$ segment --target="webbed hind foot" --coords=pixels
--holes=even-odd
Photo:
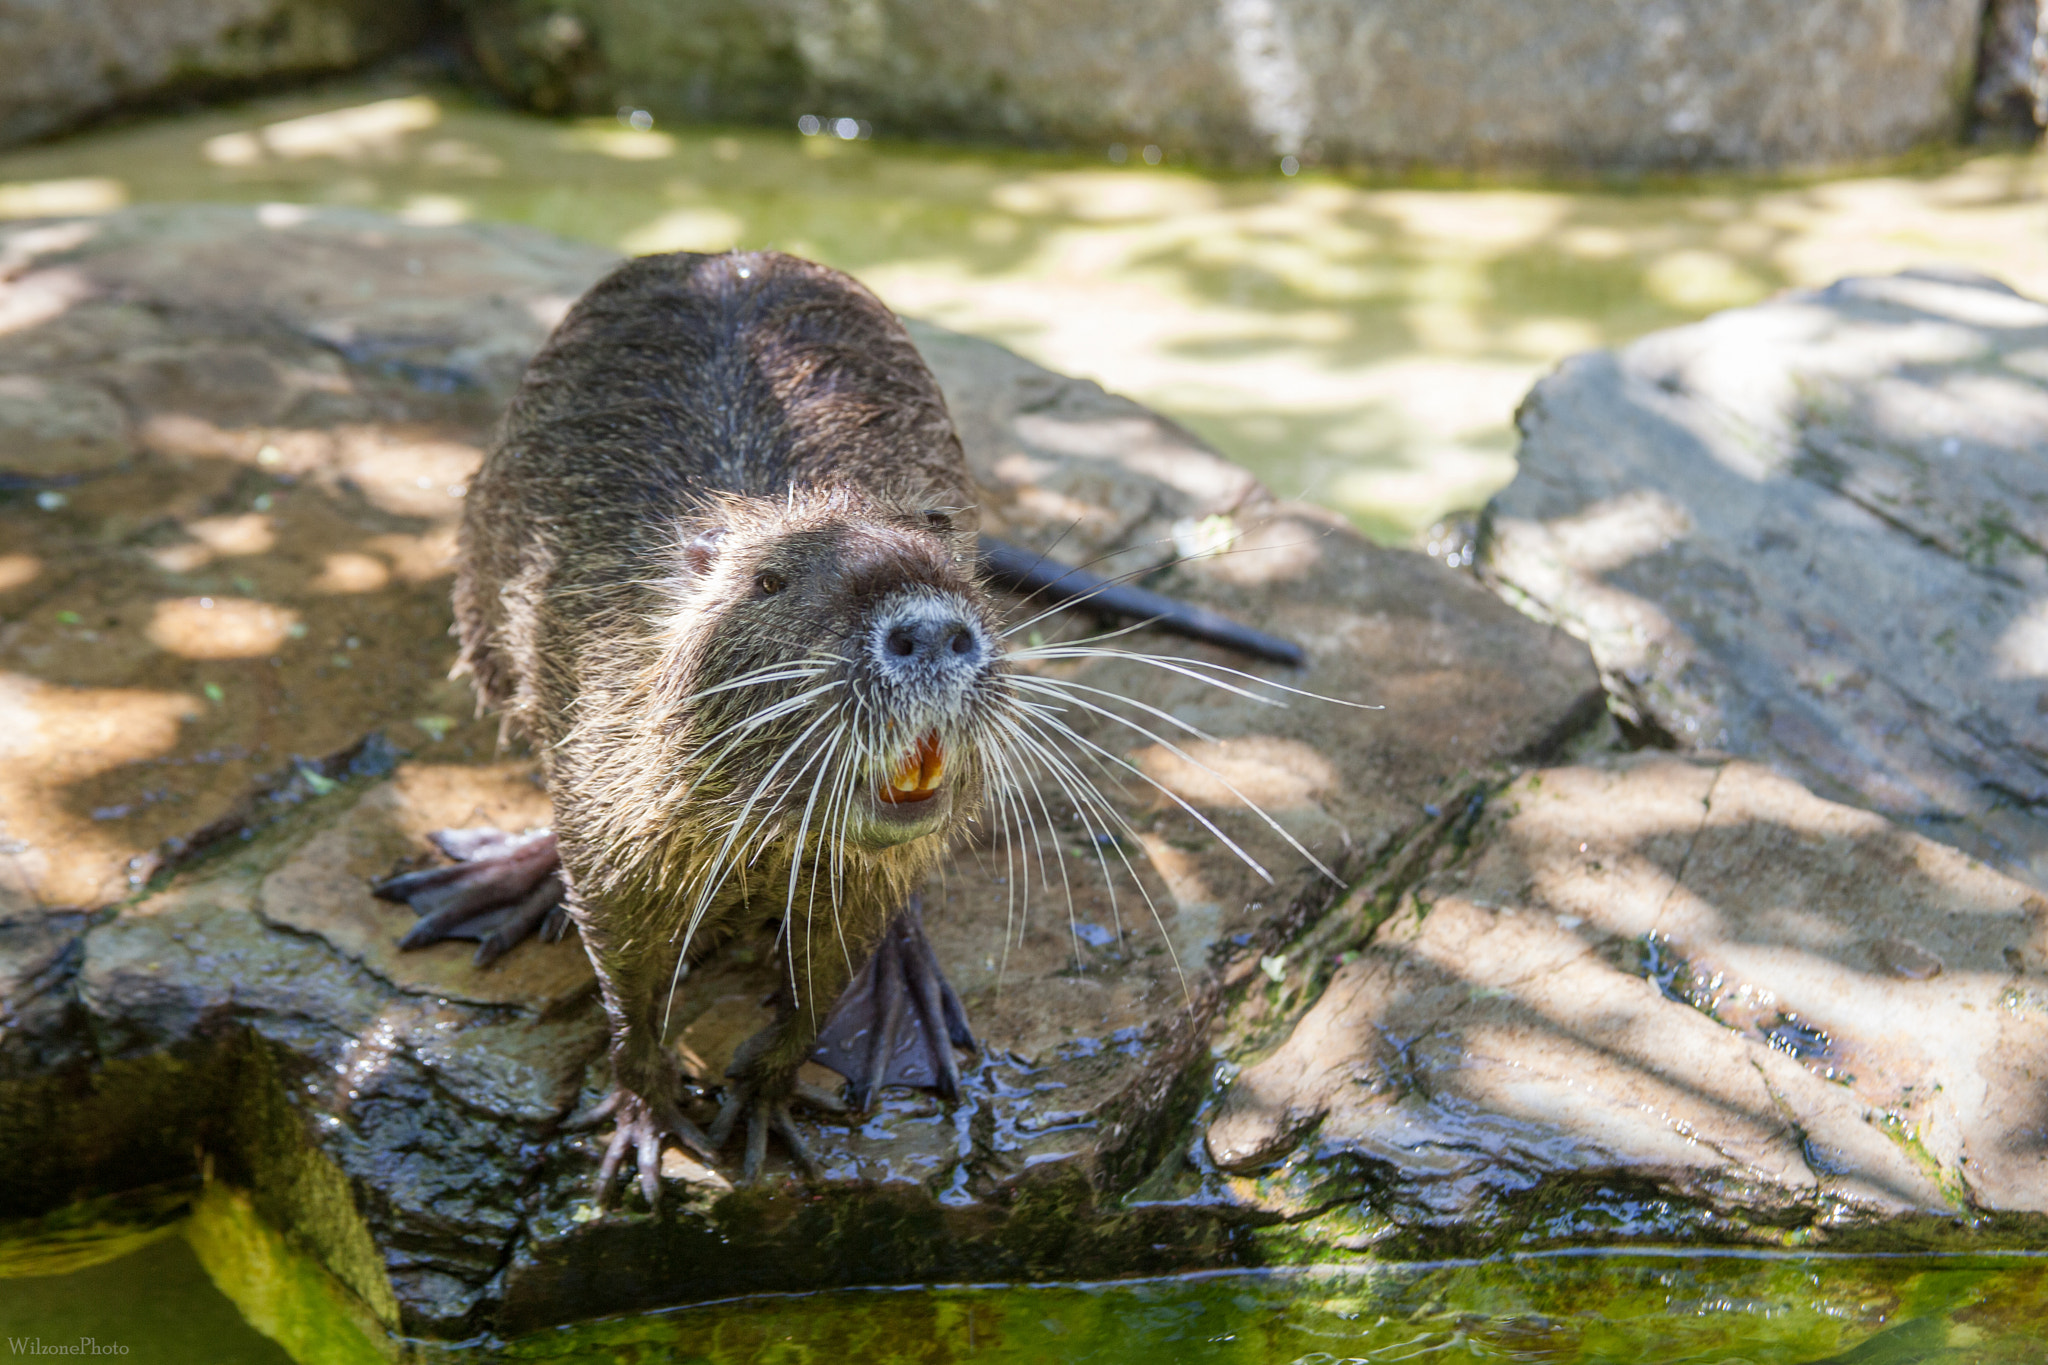
[[[568,927],[556,840],[550,830],[514,835],[488,827],[434,831],[428,836],[454,863],[384,879],[371,889],[381,899],[408,904],[421,918],[400,942],[401,949],[412,949],[448,939],[478,940],[475,963],[485,966],[537,931],[544,941],[559,941]]]
[[[848,1079],[850,1097],[856,1110],[867,1110],[884,1086],[903,1085],[934,1089],[948,1102],[959,1099],[960,1073],[953,1049],[978,1052],[959,997],[945,977],[921,922],[921,897],[915,894],[889,924],[870,959],[853,977],[828,1016],[810,1056]]]

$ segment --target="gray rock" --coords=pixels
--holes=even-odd
[[[2048,877],[2048,511],[2048,309],[1982,277],[1914,274],[1847,280],[1568,361],[1524,402],[1519,474],[1484,515],[1480,567],[1506,593],[1589,641],[1622,717],[1658,743],[1754,756],[1778,765],[1821,794],[1880,811],[2041,888]]]
[[[462,484],[526,354],[611,257],[516,230],[411,228],[371,214],[190,208],[18,226],[2,234],[0,392],[34,393],[23,428],[68,432],[63,394],[113,396],[120,425],[81,396],[78,440],[49,440],[0,503],[0,838],[0,1204],[0,1216],[38,1211],[75,1195],[214,1173],[199,1240],[227,1237],[242,1204],[309,1250],[362,1321],[442,1339],[745,1292],[865,1283],[1167,1272],[1230,1262],[1245,1251],[1205,1206],[1125,1207],[1120,1196],[1179,1158],[1227,984],[1211,964],[1297,933],[1338,893],[1279,831],[1345,875],[1401,846],[1517,755],[1554,753],[1599,719],[1602,692],[1584,647],[1422,556],[1369,546],[1324,512],[1284,504],[1156,413],[972,339],[918,329],[959,422],[991,525],[1071,556],[1156,564],[1187,534],[1232,553],[1174,561],[1160,585],[1303,642],[1312,663],[1284,681],[1387,710],[1264,706],[1135,663],[1090,659],[1073,675],[1202,729],[1187,758],[1104,723],[1083,727],[1207,815],[1211,829],[1141,788],[1114,794],[1134,829],[1114,900],[1085,856],[1101,849],[1062,811],[1031,880],[1072,868],[1072,893],[1039,891],[1020,927],[1001,847],[970,842],[927,898],[927,928],[987,1047],[957,1108],[893,1091],[872,1117],[802,1119],[831,1179],[803,1193],[776,1156],[765,1187],[734,1192],[726,1175],[670,1154],[667,1216],[597,1211],[589,1196],[600,1136],[565,1126],[602,1089],[605,1028],[579,944],[524,944],[486,972],[456,943],[399,954],[407,912],[370,897],[368,880],[426,852],[425,830],[481,820],[516,829],[547,819],[529,758],[497,753],[495,728],[447,681],[448,551]],[[672,1040],[694,1075],[716,1080],[778,980],[769,943],[742,943],[688,980]],[[1242,659],[1143,634],[1124,643],[1236,666]],[[1278,830],[1237,808],[1224,780],[1260,801]],[[1270,884],[1230,854],[1225,836],[1270,868]],[[1088,633],[1088,622],[1045,621],[1048,637]],[[252,1301],[277,1318],[274,1287],[251,1285]]]
[[[1112,142],[1263,162],[1289,154],[1335,162],[1627,166],[1808,164],[1895,152],[1957,131],[1978,50],[1978,0],[1819,0],[1790,6],[1770,0],[1505,4],[1482,0],[1221,0],[1217,3],[1076,5],[1048,0],[989,6],[934,6],[902,0],[690,0],[461,0],[474,46],[499,87],[541,109],[610,111],[627,105],[690,118],[791,120],[803,113],[868,121],[889,136],[945,131],[1101,148]]]
[[[197,95],[282,77],[309,76],[347,69],[420,39],[434,20],[433,6],[413,0],[154,0],[138,7],[109,0],[7,0],[0,4],[0,145],[43,136],[123,105],[175,96]]]
[[[2048,72],[2048,44],[2041,41],[2041,0],[1990,0],[1985,13],[1977,79],[1972,101],[1977,116],[1988,123],[2036,132],[2048,121]]]
[[[1246,1206],[1321,1221],[1323,1243],[1456,1246],[1684,1236],[1808,1245],[1851,1238],[1888,1222],[1894,1238],[1927,1236],[1958,1215],[2034,1238],[2048,1209],[2048,1153],[2039,1140],[2048,1039],[2038,1016],[2048,996],[2048,902],[2030,888],[1869,813],[1826,802],[1755,764],[1650,754],[1528,774],[1495,797],[1467,856],[1422,881],[1275,1047],[1234,1078],[1205,1137],[1231,1196]]]

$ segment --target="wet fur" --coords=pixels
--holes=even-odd
[[[533,362],[467,501],[455,598],[462,671],[541,755],[574,916],[593,959],[614,1029],[614,1067],[621,1088],[659,1100],[675,1083],[659,1038],[680,952],[700,958],[747,918],[787,915],[790,980],[782,1011],[821,1017],[898,906],[946,850],[941,836],[871,853],[828,848],[823,826],[796,845],[793,831],[815,772],[778,762],[818,718],[804,706],[727,743],[746,719],[835,675],[859,693],[856,635],[876,596],[918,583],[967,597],[995,631],[975,570],[974,492],[939,390],[899,321],[863,288],[836,272],[779,254],[658,256],[629,262],[584,295]],[[970,743],[955,748],[953,828],[973,813],[982,783]],[[793,1072],[810,1046],[814,1022],[749,1058],[768,1072]],[[806,659],[822,672],[718,691],[706,689]],[[765,834],[732,834],[734,812],[755,791]],[[759,589],[764,572],[789,585],[772,595]]]

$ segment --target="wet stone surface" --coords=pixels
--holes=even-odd
[[[1163,418],[972,339],[918,331],[954,407],[995,528],[1063,555],[1166,566],[1150,582],[1303,642],[1311,666],[1273,677],[1382,711],[1305,701],[1267,708],[1128,661],[1056,665],[1203,729],[1183,756],[1104,721],[1080,727],[1203,812],[1213,831],[1135,782],[1113,796],[1132,824],[1109,894],[1092,831],[1057,802],[1029,863],[984,833],[925,891],[928,932],[985,1045],[959,1107],[893,1090],[871,1116],[801,1115],[831,1177],[807,1191],[777,1154],[759,1188],[671,1154],[666,1217],[593,1207],[596,1135],[564,1126],[602,1091],[604,1027],[577,944],[527,944],[480,972],[460,944],[397,954],[405,913],[368,895],[367,880],[427,857],[426,829],[482,821],[517,830],[546,820],[545,796],[446,674],[448,553],[464,485],[523,358],[608,258],[532,234],[487,228],[423,229],[346,211],[166,209],[10,228],[0,239],[0,420],[22,435],[0,484],[0,1086],[0,1197],[28,1212],[84,1192],[191,1178],[199,1152],[381,1319],[405,1332],[454,1337],[751,1290],[941,1278],[1065,1277],[1176,1269],[1257,1258],[1246,1228],[1206,1203],[1122,1198],[1149,1180],[1171,1181],[1209,1076],[1212,1021],[1262,957],[1314,923],[1351,877],[1413,867],[1477,790],[1579,739],[1602,719],[1599,680],[1582,646],[1422,556],[1370,547],[1320,513],[1280,502]],[[714,1082],[784,968],[764,941],[739,943],[690,980],[673,1017],[675,1044],[694,1074]],[[1333,882],[1230,796],[1226,779],[1339,875]],[[1242,667],[1239,658],[1147,633],[1132,645]],[[1093,630],[1086,619],[1036,626],[1049,637]],[[1255,876],[1221,835],[1271,872]]]

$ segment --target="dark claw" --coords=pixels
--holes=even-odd
[[[779,1137],[807,1179],[816,1182],[823,1178],[822,1168],[794,1121],[788,1098],[773,1099],[743,1080],[735,1080],[707,1137],[714,1147],[724,1147],[743,1113],[747,1120],[747,1139],[742,1171],[742,1184],[755,1184],[764,1168],[770,1131]]]
[[[564,888],[559,874],[549,874],[512,908],[502,923],[481,942],[474,958],[477,965],[486,966],[541,927],[551,918],[559,916]]]
[[[660,1157],[665,1138],[673,1137],[708,1161],[717,1161],[716,1150],[673,1101],[654,1101],[617,1089],[591,1113],[571,1120],[571,1126],[591,1126],[607,1113],[617,1116],[617,1125],[609,1141],[598,1174],[595,1194],[599,1207],[608,1207],[614,1202],[616,1178],[629,1151],[635,1156],[638,1184],[651,1211],[660,1211]]]
[[[869,961],[852,978],[820,1032],[812,1058],[847,1077],[854,1108],[866,1110],[881,1089],[892,1084],[931,1088],[951,1102],[959,1097],[960,1076],[953,1049],[978,1050],[959,998],[946,979],[922,926],[920,897],[915,896],[892,921]]]
[[[400,941],[401,949],[412,949],[448,939],[470,939],[479,942],[476,964],[487,965],[537,930],[546,941],[557,941],[568,928],[556,841],[551,833],[516,835],[489,828],[437,830],[428,837],[456,863],[386,879],[371,888],[379,898],[408,904],[422,918]]]

